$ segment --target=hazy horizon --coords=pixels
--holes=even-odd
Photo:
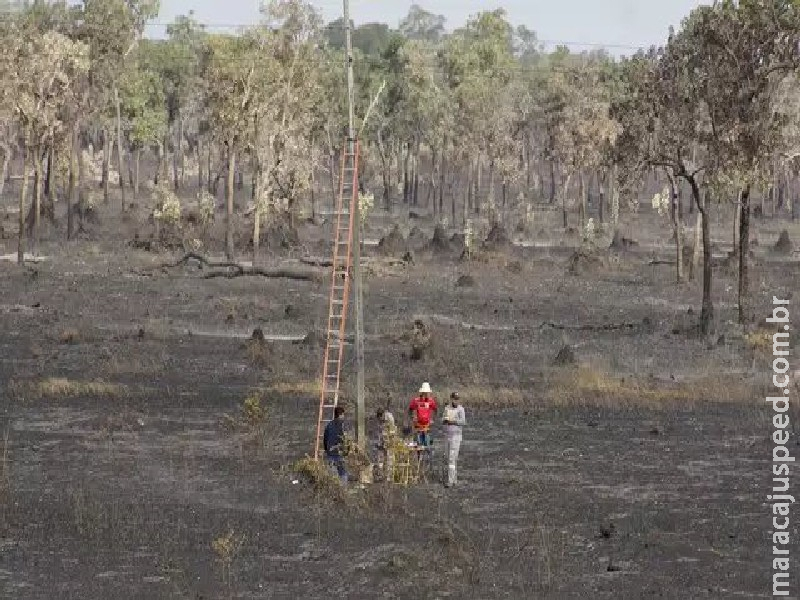
[[[562,43],[577,51],[603,47],[613,54],[627,54],[639,48],[662,44],[666,39],[670,25],[678,26],[683,18],[696,6],[709,3],[696,0],[674,0],[666,4],[656,0],[604,0],[600,2],[589,0],[564,0],[555,4],[546,0],[507,0],[503,2],[490,2],[479,0],[442,0],[435,2],[418,2],[425,10],[446,16],[448,31],[464,24],[470,16],[484,10],[505,9],[513,25],[524,25],[534,31],[548,50]],[[238,28],[258,22],[260,1],[256,0],[234,0],[224,3],[217,0],[161,0],[161,12],[156,22],[148,26],[148,36],[163,37],[165,25],[173,21],[175,17],[193,10],[197,19],[208,26],[209,31],[226,31],[235,32]],[[412,2],[377,2],[365,0],[351,0],[351,17],[356,24],[382,22],[395,29],[403,17],[407,14]],[[320,10],[327,23],[342,16],[343,9],[341,0],[313,0],[312,4]]]

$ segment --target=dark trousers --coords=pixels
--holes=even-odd
[[[325,455],[329,463],[336,468],[339,477],[343,483],[347,483],[348,477],[345,465],[344,458],[340,456],[336,455]]]

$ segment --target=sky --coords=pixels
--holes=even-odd
[[[489,0],[417,0],[419,4],[428,11],[446,16],[448,30],[462,25],[472,15],[480,11],[504,7],[512,24],[526,26],[537,33],[538,38],[546,42],[547,50],[564,41],[574,51],[594,49],[598,45],[606,48],[613,54],[630,54],[637,48],[663,44],[670,25],[678,26],[683,18],[696,6],[709,3],[696,0]],[[235,32],[238,26],[255,23],[259,18],[259,0],[161,0],[161,12],[157,24],[149,26],[148,34],[158,38],[163,35],[164,24],[172,21],[175,16],[194,10],[196,19],[209,25],[209,30],[220,32]],[[410,0],[351,0],[351,16],[356,24],[379,21],[396,27],[409,10]],[[321,11],[327,22],[342,16],[342,0],[312,0],[312,4]]]

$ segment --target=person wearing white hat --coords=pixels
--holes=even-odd
[[[413,399],[409,406],[408,414],[412,421],[416,440],[419,445],[427,447],[431,445],[430,428],[433,419],[438,410],[436,401],[432,394],[432,390],[429,382],[424,382],[419,390],[419,395]]]

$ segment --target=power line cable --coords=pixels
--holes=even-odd
[[[652,43],[637,45],[630,43],[614,43],[608,42],[550,39],[542,39],[536,38],[533,44],[538,45],[551,46],[555,47],[560,46],[577,46],[634,50],[645,49],[657,44]],[[251,23],[197,23],[202,29],[245,29],[258,26],[257,22]],[[344,33],[345,29],[343,25],[336,23],[328,23],[318,29],[326,31],[338,30]],[[174,27],[176,23],[154,22],[149,22],[145,27],[154,27],[163,28]]]

